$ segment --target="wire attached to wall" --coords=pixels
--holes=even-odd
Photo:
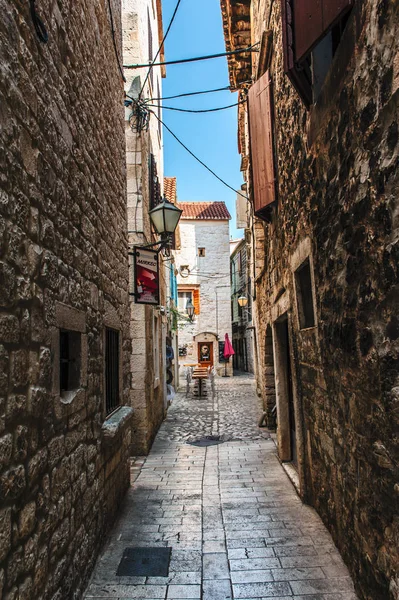
[[[181,0],[178,0],[170,21],[157,52],[154,59],[150,65],[139,94],[138,99],[140,100],[143,91],[146,83],[150,75],[152,69],[156,60],[160,53],[163,47],[177,13]],[[128,66],[124,68],[129,68]]]
[[[109,13],[110,17],[111,32],[113,41],[114,48],[117,61],[119,70],[123,81],[126,82],[126,79],[124,75],[122,64],[120,60],[117,46],[116,39],[114,24],[113,15],[112,11],[111,0],[108,0]]]
[[[240,192],[230,185],[220,177],[209,167],[190,150],[173,132],[158,116],[153,110],[148,111],[156,117],[156,118],[182,147],[198,162],[224,185],[228,188],[248,200],[248,197]]]
[[[49,36],[43,21],[38,15],[36,11],[36,0],[30,0],[30,10],[31,16],[33,23],[37,36],[41,42],[46,44],[48,42]]]

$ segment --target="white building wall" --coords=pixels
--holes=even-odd
[[[228,220],[180,220],[181,248],[175,255],[177,270],[182,266],[188,265],[191,274],[187,277],[177,276],[178,285],[192,286],[200,286],[200,314],[196,316],[193,323],[180,322],[179,333],[179,346],[187,344],[188,353],[180,362],[197,362],[197,342],[204,341],[206,334],[208,341],[214,341],[214,366],[220,373],[224,370],[224,364],[220,364],[218,360],[218,341],[224,341],[225,333],[228,333],[231,341],[230,257],[229,238],[229,225]],[[205,249],[205,257],[199,257],[197,251],[200,247]],[[232,369],[229,364],[228,372]]]

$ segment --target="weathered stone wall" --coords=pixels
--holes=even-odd
[[[127,403],[130,343],[128,335],[128,283],[123,112],[123,88],[113,46],[107,2],[88,3],[81,0],[67,2],[44,0],[36,5],[49,33],[48,45],[42,44],[36,37],[28,2],[3,1],[1,5],[0,36],[1,59],[0,78],[0,251],[0,597],[6,599],[66,599],[79,597],[87,580],[106,531],[112,521],[129,482],[128,449],[130,444],[129,409],[119,411],[119,416],[106,420],[104,401],[104,330],[106,326],[120,330],[120,403]],[[81,372],[79,389],[60,398],[59,373],[59,328],[75,330],[81,339]],[[120,6],[112,1],[117,44],[120,51]]]
[[[132,340],[130,405],[134,408],[131,452],[134,456],[147,454],[165,414],[165,363],[163,355],[166,324],[157,307],[137,305],[131,295],[130,302],[130,331]],[[163,152],[161,132],[156,117],[151,114],[148,131],[132,131],[129,120],[133,109],[127,106],[125,113],[125,124],[127,159],[127,205],[129,240],[129,246],[147,244],[156,240],[152,234],[149,213],[150,208],[149,169],[150,154],[154,154],[160,185],[163,186]],[[154,57],[159,45],[158,32],[158,15],[153,1],[124,0],[122,16],[124,64],[147,63],[149,59],[148,53],[149,45],[148,39],[151,34]],[[130,70],[125,68],[126,83],[124,88],[128,94],[136,98],[144,84],[142,98],[156,97],[162,93],[162,75],[160,67],[154,67],[145,84],[148,68]],[[160,305],[166,306],[166,276],[164,264],[160,259],[161,294]],[[154,319],[158,319],[158,337],[154,339]],[[158,354],[153,351],[156,344],[158,348],[160,360],[155,365],[154,358]],[[134,291],[133,269],[130,273],[131,291]]]
[[[346,33],[331,70],[336,77],[326,80],[324,95],[319,105],[307,112],[283,71],[280,2],[273,3],[270,22],[275,37],[271,70],[274,87],[276,149],[278,181],[278,206],[270,225],[263,224],[265,240],[259,239],[264,260],[257,259],[257,300],[259,351],[265,401],[272,385],[266,378],[271,366],[264,357],[270,358],[268,328],[284,313],[288,314],[296,409],[299,464],[303,495],[316,507],[329,527],[356,581],[360,597],[370,600],[382,600],[399,597],[398,512],[398,379],[399,375],[398,276],[399,252],[398,149],[399,45],[397,36],[399,3],[369,0],[357,6],[359,40],[354,41],[355,17],[350,18]],[[312,262],[316,312],[316,327],[300,330],[293,273],[308,256]],[[270,1],[254,6],[254,40],[258,40],[267,25]],[[352,41],[355,45],[345,73],[337,76],[337,69]]]

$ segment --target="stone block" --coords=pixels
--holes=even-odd
[[[18,319],[14,315],[8,314],[0,314],[0,338],[3,343],[19,343],[20,328]]]
[[[7,508],[0,511],[0,561],[5,559],[11,547],[11,508]]]
[[[13,500],[19,497],[24,492],[26,484],[25,470],[23,465],[19,465],[3,473],[0,478],[0,500],[4,502],[5,501]]]
[[[20,511],[18,520],[18,524],[19,536],[23,538],[31,534],[35,527],[36,515],[36,506],[35,502],[30,502]]]
[[[13,440],[11,434],[7,434],[0,438],[0,471],[9,465],[12,456]]]

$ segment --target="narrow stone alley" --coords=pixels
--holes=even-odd
[[[257,427],[262,406],[255,392],[254,380],[251,376],[243,375],[238,377],[217,379],[215,397],[199,398],[181,393],[176,396],[148,457],[136,459],[132,465],[132,486],[127,495],[122,513],[99,559],[85,595],[85,599],[193,599],[214,600],[268,598],[307,600],[356,600],[352,582],[327,530],[314,510],[302,504],[278,459],[274,442],[268,433]],[[167,575],[159,576],[117,574],[122,565],[121,560],[127,548],[170,549],[165,551]],[[140,555],[136,563],[125,561],[127,566],[135,564],[144,569],[162,569],[162,556],[149,549],[149,558]],[[191,444],[206,436],[221,437],[216,444],[203,447]]]

